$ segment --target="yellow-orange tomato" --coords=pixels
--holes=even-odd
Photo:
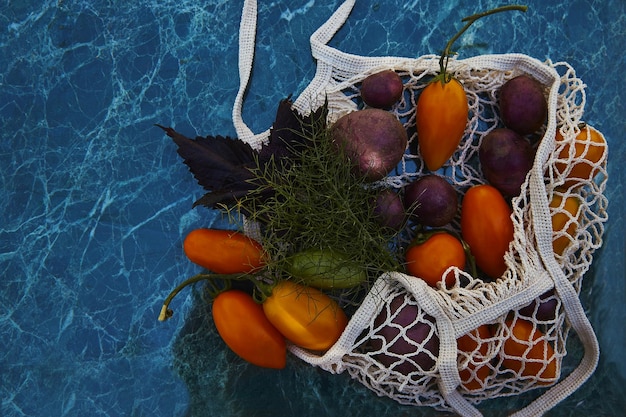
[[[249,273],[263,266],[265,262],[264,253],[260,244],[254,240],[243,234],[235,231],[200,228],[189,233],[184,240],[184,252],[191,261],[215,273],[220,274]]]
[[[458,147],[463,136],[468,120],[468,100],[462,84],[457,79],[452,79],[443,85],[441,81],[433,81],[424,88],[419,97],[416,107],[416,126],[420,153],[428,169],[432,171],[439,169],[452,155]]]
[[[504,255],[508,251],[509,245],[513,238],[514,228],[511,216],[511,209],[497,189],[489,185],[478,185],[470,188],[464,196],[461,209],[461,227],[462,237],[468,245],[478,267],[489,276],[494,279],[500,277],[506,270]]]
[[[325,350],[331,347],[340,337],[348,323],[347,317],[336,301],[317,289],[301,285],[291,281],[281,281],[272,289],[272,293],[263,303],[263,309],[268,319],[286,338],[297,346],[307,349],[316,350]]]
[[[564,185],[568,187],[582,181],[590,181],[597,174],[598,170],[597,164],[604,158],[607,151],[607,145],[604,136],[598,131],[589,125],[585,125],[581,130],[574,140],[563,147],[559,154],[558,158],[569,162],[569,157],[572,145],[574,146],[573,157],[571,163],[559,162],[555,163],[555,168],[562,174],[566,171],[567,167],[572,166],[567,175],[567,179]],[[564,141],[561,131],[557,130],[556,138],[557,146]]]
[[[409,274],[423,279],[429,286],[436,287],[438,282],[445,280],[446,286],[453,286],[455,279],[454,273],[450,270],[444,278],[444,273],[449,267],[454,266],[462,270],[464,269],[466,262],[466,255],[462,244],[457,238],[450,234],[445,232],[440,232],[427,237],[425,241],[421,242],[417,241],[410,246],[405,255],[406,259],[406,269]]]
[[[555,381],[557,377],[557,358],[553,348],[550,343],[546,340],[543,334],[532,322],[519,318],[514,319],[507,319],[505,325],[509,331],[509,335],[505,340],[502,347],[503,359],[503,366],[514,371],[520,376],[540,378],[537,383],[543,385],[549,384]]]
[[[562,255],[571,242],[570,237],[574,237],[578,228],[578,224],[580,201],[577,197],[570,195],[563,199],[563,196],[555,193],[549,204],[551,215],[553,234],[553,250],[555,254]]]
[[[286,345],[285,338],[269,321],[265,315],[262,306],[255,302],[249,294],[239,290],[228,290],[221,293],[214,299],[212,307],[212,314],[218,333],[231,350],[246,361],[258,366],[277,369],[285,368],[286,363]]]
[[[492,337],[491,331],[488,325],[482,325],[469,333],[464,335],[457,339],[457,346],[458,350],[476,359],[477,362],[482,361],[488,352],[488,344],[487,340]],[[491,373],[491,369],[487,363],[477,363],[469,361],[466,368],[460,370],[459,374],[464,388],[471,391],[479,390],[483,389],[487,378]]]

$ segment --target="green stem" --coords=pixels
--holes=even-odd
[[[253,296],[254,300],[259,304],[263,304],[268,297],[272,294],[272,291],[276,283],[271,284],[263,281],[264,280],[255,280],[254,284],[256,288],[256,291],[254,291]]]
[[[440,66],[440,74],[442,83],[446,83],[451,80],[451,76],[447,72],[447,67],[452,46],[457,39],[477,20],[483,17],[497,13],[507,11],[518,11],[527,12],[528,7],[524,5],[509,5],[496,8],[480,13],[465,17],[461,21],[466,23],[448,42],[440,58],[439,64]]]
[[[227,281],[238,280],[249,280],[252,278],[248,275],[242,274],[210,274],[202,273],[193,276],[184,281],[171,291],[164,301],[162,308],[158,317],[158,321],[165,321],[173,316],[173,311],[169,309],[169,305],[173,298],[183,289],[188,286],[204,280],[212,281],[216,279],[223,279]]]
[[[448,232],[444,229],[431,229],[427,230],[422,230],[417,233],[410,244],[409,243],[409,247],[420,245],[424,243],[431,237],[436,234],[440,233],[444,233]]]

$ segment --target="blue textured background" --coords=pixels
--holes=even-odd
[[[138,0],[134,1],[4,0],[0,6],[0,329],[0,416],[256,416],[433,415],[433,410],[402,407],[388,399],[378,398],[345,375],[333,376],[291,358],[283,371],[267,371],[246,365],[225,348],[206,319],[204,308],[192,291],[184,292],[173,302],[177,315],[165,324],[156,320],[163,297],[179,282],[199,270],[182,256],[182,239],[193,227],[226,225],[215,212],[190,207],[202,192],[178,157],[173,144],[153,124],[171,125],[186,135],[234,134],[230,114],[237,87],[237,37],[242,1],[208,0]],[[604,246],[597,254],[593,268],[584,278],[583,301],[601,344],[602,356],[597,373],[578,391],[549,415],[616,416],[626,410],[626,367],[624,363],[626,306],[625,274],[624,175],[626,128],[623,75],[626,71],[626,6],[623,0],[578,0],[556,4],[546,0],[531,0],[527,14],[497,15],[476,23],[456,45],[462,57],[490,53],[522,52],[540,59],[569,62],[588,86],[585,120],[605,133],[610,147],[609,214]],[[265,130],[272,122],[277,102],[290,93],[299,94],[314,74],[315,64],[310,55],[308,38],[341,2],[337,0],[292,0],[260,3],[257,57],[243,116],[255,132]],[[416,56],[440,51],[459,26],[461,17],[501,4],[497,1],[361,0],[331,45],[355,54]],[[509,401],[490,401],[481,406],[487,415],[501,415],[527,402],[534,394]]]

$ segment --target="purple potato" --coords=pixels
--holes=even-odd
[[[505,128],[500,128],[490,131],[483,139],[479,151],[479,158],[483,175],[488,182],[502,193],[504,197],[508,198],[519,195],[521,186],[533,164],[534,152],[530,142],[512,130]]]
[[[370,75],[363,80],[360,91],[363,101],[369,106],[382,109],[390,107],[400,99],[403,91],[403,82],[399,75],[394,70],[384,70]]]
[[[379,180],[386,176],[401,160],[408,144],[408,135],[403,125],[392,113],[379,109],[369,108],[346,114],[337,120],[331,128],[331,133],[334,143],[345,151],[347,156],[354,165],[356,174],[363,177],[368,181],[374,181]]]
[[[384,189],[379,193],[374,202],[374,214],[379,223],[384,227],[396,230],[400,230],[404,224],[406,219],[406,213],[402,199],[395,191],[388,189]]]
[[[505,126],[522,135],[524,135],[536,132],[545,122],[547,115],[547,103],[544,92],[543,86],[536,80],[526,75],[520,75],[508,81],[501,87],[498,100],[499,104],[501,118]]]
[[[404,203],[408,213],[412,217],[421,224],[426,226],[437,227],[443,226],[451,222],[457,214],[458,208],[458,198],[457,193],[453,186],[444,178],[433,174],[428,174],[411,183],[405,187],[404,198]]]
[[[420,312],[418,306],[411,304],[403,304],[405,295],[399,294],[389,303],[389,315],[393,315],[397,313],[388,324],[376,331],[376,337],[371,340],[371,347],[375,350],[380,350],[383,346],[384,339],[387,353],[374,354],[375,359],[384,366],[392,369],[404,375],[408,375],[412,372],[423,372],[431,370],[434,366],[439,352],[439,339],[435,331],[434,318],[428,315],[424,315],[423,319],[430,322],[419,321],[415,322]],[[383,309],[374,320],[374,325],[378,327],[387,321],[389,316],[386,309]],[[401,332],[400,328],[405,329],[405,335],[398,337]],[[394,342],[389,346],[390,341]],[[393,341],[397,336],[397,340]]]
[[[559,301],[555,295],[553,290],[551,290],[539,296],[538,299],[534,300],[529,304],[519,310],[520,315],[530,318],[534,318],[540,321],[550,321],[555,319],[556,317]]]

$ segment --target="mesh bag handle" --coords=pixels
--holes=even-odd
[[[512,285],[501,293],[490,294],[501,301],[481,309],[478,322],[474,314],[455,316],[459,310],[456,305],[448,305],[436,290],[426,286],[421,280],[411,279],[402,273],[388,273],[378,279],[367,297],[351,319],[347,330],[333,347],[320,356],[291,345],[289,350],[302,360],[333,373],[348,371],[354,378],[358,373],[358,365],[346,362],[345,355],[349,353],[362,330],[372,321],[372,311],[380,311],[380,300],[374,295],[394,290],[399,283],[435,321],[440,340],[438,377],[439,399],[421,399],[418,403],[448,409],[452,408],[462,416],[480,416],[480,412],[456,388],[460,380],[456,360],[456,338],[479,325],[501,317],[505,302],[512,309],[529,303],[547,290],[554,289],[560,300],[569,326],[576,332],[584,347],[584,355],[577,367],[563,379],[544,392],[541,396],[514,415],[518,417],[542,415],[581,386],[595,370],[599,356],[598,342],[581,304],[577,289],[557,261],[552,248],[551,219],[543,170],[550,164],[555,147],[554,139],[541,141],[531,173],[523,186],[525,213],[517,213],[518,217],[530,218],[534,225],[531,237],[518,237],[517,250],[522,253],[526,244],[537,246],[529,250],[531,259],[522,259],[524,270],[532,273],[525,287]],[[383,68],[400,70],[410,68],[412,73],[435,73],[438,69],[438,56],[426,55],[416,59],[401,57],[364,57],[345,53],[329,46],[328,43],[349,17],[356,0],[346,0],[310,38],[312,54],[317,63],[315,76],[294,102],[294,107],[304,115],[328,100],[331,120],[357,109],[356,103],[345,93],[368,74]],[[565,101],[574,99],[560,95],[560,85],[578,81],[571,73],[561,77],[555,70],[560,64],[546,64],[521,54],[479,56],[462,60],[450,59],[449,68],[468,71],[484,68],[494,68],[503,73],[510,72],[512,68],[535,75],[550,86],[549,108],[559,110],[565,107],[565,114],[559,114],[560,120],[580,120],[585,100],[583,90],[581,101],[571,111]],[[256,134],[248,127],[242,117],[242,108],[252,69],[255,45],[257,6],[256,0],[245,0],[239,34],[239,67],[240,85],[233,108],[232,117],[239,138],[257,148],[268,138],[269,130]],[[596,240],[591,249],[597,248],[601,244],[602,224],[606,217],[587,227],[595,230]],[[546,138],[553,137],[557,129],[557,118],[551,115],[545,133]],[[590,263],[585,257],[586,266],[574,274],[580,278]],[[606,206],[606,202],[600,198],[597,202],[601,209]],[[594,191],[601,194],[602,186]]]
[[[256,40],[257,14],[257,4],[256,0],[245,0],[239,30],[239,42],[238,65],[240,84],[233,107],[232,114],[232,118],[237,135],[239,139],[252,145],[258,147],[265,136],[266,138],[270,129],[260,134],[255,134],[247,125],[243,119],[242,114],[242,109],[244,100],[250,79],[253,65]]]

